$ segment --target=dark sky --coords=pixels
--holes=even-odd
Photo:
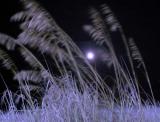
[[[82,30],[83,25],[88,23],[88,19],[89,17],[87,12],[89,7],[92,6],[96,6],[96,7],[101,4],[106,3],[110,6],[113,11],[122,25],[128,37],[133,37],[135,40],[143,56],[147,66],[151,79],[154,83],[151,83],[156,86],[158,83],[160,87],[160,83],[159,72],[160,66],[160,49],[159,30],[159,15],[160,17],[159,9],[160,11],[158,1],[154,0],[150,1],[144,0],[63,0],[65,1],[59,0],[40,0],[43,5],[48,9],[57,21],[60,26],[77,42],[82,49],[85,45],[85,44],[81,42],[90,40]]]
[[[89,20],[88,21],[89,15],[88,17],[87,11],[90,6],[97,6],[103,3],[107,3],[111,8],[122,25],[124,30],[128,37],[133,37],[135,40],[143,56],[145,61],[152,81],[152,85],[154,86],[156,93],[160,92],[156,86],[160,85],[160,79],[159,75],[160,71],[160,49],[159,26],[160,21],[159,16],[160,16],[160,12],[158,1],[154,0],[146,1],[148,0],[39,0],[42,5],[51,13],[57,22],[76,42],[80,47],[80,48],[87,47],[86,41],[91,39],[83,32],[82,27],[84,24],[88,24]],[[0,32],[8,33],[15,36],[17,32],[16,25],[9,23],[9,18],[12,14],[16,12],[19,7],[18,0],[1,0],[0,5]]]

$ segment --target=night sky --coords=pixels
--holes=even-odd
[[[84,52],[88,48],[92,48],[92,45],[88,42],[92,39],[82,30],[83,25],[89,24],[88,8],[92,6],[98,7],[100,4],[107,3],[111,8],[122,25],[125,32],[128,37],[133,37],[141,52],[147,67],[156,96],[160,93],[160,79],[159,75],[160,71],[160,54],[159,29],[160,21],[159,17],[160,15],[159,10],[160,12],[158,1],[154,0],[150,1],[142,0],[39,0],[42,6],[48,10],[53,16],[56,21],[73,39]],[[8,18],[20,9],[20,5],[17,1],[19,0],[2,0],[0,4],[0,32],[7,33],[14,36],[19,32],[15,23],[10,23]]]

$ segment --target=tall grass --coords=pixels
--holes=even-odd
[[[106,81],[102,78],[94,68],[88,61],[81,51],[71,38],[60,28],[50,14],[36,2],[32,0],[21,0],[24,9],[11,17],[11,21],[18,21],[20,24],[21,33],[15,38],[12,37],[5,34],[0,34],[0,44],[2,48],[0,50],[0,60],[6,70],[12,74],[13,80],[18,82],[18,86],[16,92],[10,89],[5,82],[5,76],[1,75],[1,80],[5,83],[6,89],[3,93],[1,100],[2,103],[7,110],[6,112],[1,112],[0,117],[0,121],[33,122],[37,121],[40,122],[57,122],[61,121],[74,122],[82,122],[80,121],[89,122],[105,122],[152,121],[159,121],[160,119],[158,113],[159,109],[155,104],[150,82],[144,61],[135,43],[132,39],[127,39],[123,31],[121,26],[108,6],[102,5],[99,10],[92,8],[90,9],[91,25],[85,25],[84,28],[91,36],[99,46],[105,47],[110,56],[110,62],[105,62],[106,64],[110,63],[110,67],[109,69],[114,71],[112,76],[114,84],[114,87],[108,86]],[[147,97],[152,106],[149,106],[145,101],[142,105],[141,91],[136,67],[135,64],[138,63],[144,70],[147,82],[151,91],[151,96]],[[122,61],[115,50],[112,35],[111,34],[116,32],[120,33],[128,59],[121,63]],[[18,64],[13,56],[17,58],[21,57],[23,64]],[[151,117],[147,117],[149,112],[152,112]],[[13,55],[9,53],[13,51]],[[27,68],[22,66],[25,64]]]

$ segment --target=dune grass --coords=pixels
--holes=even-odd
[[[107,5],[102,5],[98,10],[94,8],[90,8],[91,25],[85,25],[83,29],[89,33],[98,46],[105,47],[110,57],[105,63],[108,67],[108,70],[113,70],[112,82],[114,82],[114,86],[108,86],[107,81],[103,79],[89,62],[77,45],[73,41],[57,24],[50,14],[36,2],[32,0],[21,0],[24,9],[11,17],[11,21],[18,21],[20,24],[21,33],[15,38],[5,34],[0,33],[0,45],[4,47],[0,49],[0,60],[6,70],[11,73],[14,81],[17,81],[18,85],[16,92],[10,89],[5,82],[5,77],[1,72],[1,81],[5,84],[6,88],[1,98],[1,102],[7,110],[6,112],[0,112],[0,121],[5,122],[55,122],[129,122],[127,121],[136,122],[149,122],[153,121],[157,122],[160,121],[159,108],[155,101],[146,67],[142,57],[133,39],[126,37],[121,26],[111,10]],[[112,33],[119,33],[121,37],[127,57],[124,61],[117,53],[115,49],[112,37]],[[141,96],[143,89],[139,84],[139,81],[137,72],[137,63],[139,68],[142,69],[144,73],[146,84],[147,82],[151,92],[150,95],[145,93],[149,102],[144,101]],[[25,62],[27,68],[15,61],[15,58],[22,58],[21,62]],[[9,53],[14,51],[13,56]]]
[[[44,96],[41,107],[35,106],[32,108],[25,108],[21,110],[16,110],[16,107],[13,106],[13,104],[10,104],[10,108],[8,112],[5,113],[1,112],[0,115],[0,121],[5,122],[10,122],[8,121],[17,122],[153,122],[158,122],[160,119],[159,113],[160,111],[159,107],[154,105],[147,105],[149,104],[139,106],[139,105],[132,104],[128,101],[123,100],[120,105],[112,100],[110,100],[110,104],[110,106],[106,105],[106,102],[109,102],[109,100],[107,100],[103,101],[98,99],[98,94],[96,94],[92,95],[89,90],[85,90],[83,94],[78,91],[75,85],[66,87],[67,88],[63,90],[57,86],[53,85],[48,91],[46,95]],[[69,78],[65,79],[70,82],[74,79],[67,79]],[[128,96],[131,97],[133,96]]]

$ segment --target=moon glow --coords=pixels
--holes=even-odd
[[[88,52],[86,55],[87,59],[92,60],[96,57],[95,56],[93,52]]]

